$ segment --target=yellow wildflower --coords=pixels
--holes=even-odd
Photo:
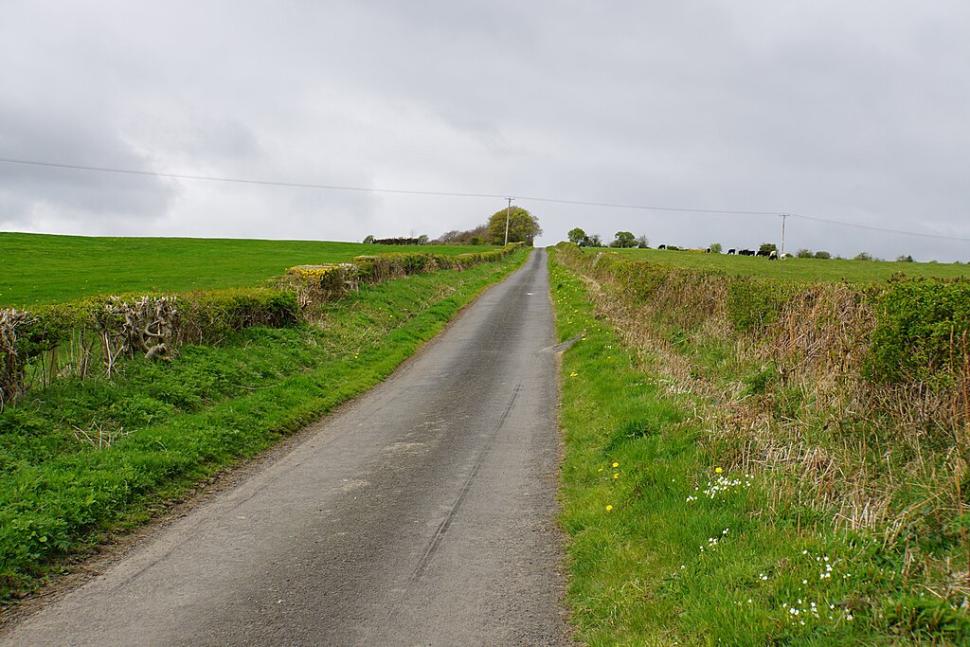
[[[611,512],[613,509],[613,505],[609,504],[605,508],[607,512]]]
[[[716,474],[720,474],[723,473],[723,468],[719,467],[716,467],[714,471],[715,471]]]
[[[613,462],[612,465],[613,468],[615,468],[619,467],[619,463],[617,462]]]

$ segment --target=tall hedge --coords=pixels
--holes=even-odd
[[[810,316],[813,304],[830,297],[832,302],[845,303],[847,291],[852,302],[871,304],[864,312],[871,320],[860,322],[858,308],[848,308],[843,315],[854,319],[813,321],[815,327],[831,326],[833,331],[854,326],[856,339],[871,331],[862,362],[864,377],[873,381],[892,383],[917,382],[943,386],[952,384],[954,376],[964,370],[964,359],[970,351],[970,280],[909,278],[899,275],[889,282],[873,285],[855,285],[824,283],[798,284],[777,279],[736,276],[720,271],[686,269],[629,258],[613,252],[588,252],[571,243],[560,243],[556,249],[565,262],[593,276],[613,282],[627,298],[637,301],[664,299],[662,306],[681,311],[671,315],[686,323],[722,311],[738,334],[762,336],[770,334],[784,335],[777,324],[790,325],[801,316]]]

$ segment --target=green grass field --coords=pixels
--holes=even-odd
[[[0,305],[25,306],[66,301],[88,296],[137,291],[175,291],[258,286],[293,265],[348,261],[357,255],[416,250],[446,254],[454,254],[490,248],[479,246],[434,246],[406,247],[337,242],[170,238],[137,238],[81,237],[0,232]]]
[[[768,258],[745,257],[723,254],[709,254],[696,252],[649,249],[586,249],[587,253],[596,253],[600,251],[615,251],[623,255],[660,264],[666,264],[695,269],[717,270],[739,275],[781,278],[798,282],[821,281],[846,281],[854,283],[869,283],[883,281],[891,277],[894,273],[901,272],[913,277],[970,278],[970,265],[951,263],[907,263],[901,262],[809,259],[791,258],[772,262]]]

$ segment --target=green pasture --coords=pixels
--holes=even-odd
[[[348,261],[357,255],[416,250],[446,254],[479,251],[489,246],[393,246],[340,242],[223,239],[103,237],[84,237],[0,232],[0,305],[24,306],[73,300],[87,296],[144,291],[177,291],[258,286],[293,265]]]
[[[800,282],[827,281],[845,281],[853,283],[870,283],[884,281],[900,272],[912,277],[970,278],[970,264],[901,262],[872,260],[868,261],[839,259],[790,258],[773,261],[763,257],[751,257],[722,254],[708,254],[703,252],[650,249],[587,249],[586,253],[616,252],[636,259],[694,269],[716,270],[738,275],[774,277]]]

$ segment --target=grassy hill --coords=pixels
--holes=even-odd
[[[419,248],[338,242],[171,238],[83,237],[0,232],[0,256],[3,260],[3,270],[0,274],[0,305],[24,306],[64,301],[92,295],[149,290],[177,291],[255,286],[295,265],[347,261],[358,255],[413,250],[451,254],[487,249],[481,246],[423,246]]]
[[[695,269],[718,270],[738,275],[743,275],[780,278],[800,282],[823,281],[845,281],[853,283],[862,283],[883,281],[899,272],[916,277],[930,277],[947,278],[970,277],[970,265],[953,263],[912,263],[885,261],[863,261],[832,259],[813,259],[789,258],[782,261],[771,261],[765,258],[652,249],[587,249],[588,254],[600,251],[615,251],[641,260]]]

